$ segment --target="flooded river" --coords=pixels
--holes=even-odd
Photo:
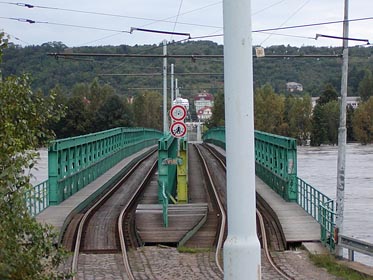
[[[373,243],[373,145],[348,144],[346,150],[346,165],[344,223],[344,234],[350,236]],[[323,146],[321,147],[298,147],[298,176],[311,185],[334,200],[336,196],[337,172],[337,166],[338,146]],[[356,260],[373,265],[373,258],[360,255],[356,253]]]

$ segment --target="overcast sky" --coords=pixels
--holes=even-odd
[[[222,1],[206,0],[111,0],[105,1],[83,0],[66,0],[62,1],[52,0],[24,0],[27,2],[0,1],[0,29],[10,35],[11,41],[21,45],[39,45],[46,42],[59,41],[70,47],[79,46],[114,45],[157,44],[164,40],[180,40],[187,37],[174,35],[158,34],[136,31],[129,35],[131,27],[187,33],[193,38],[203,36],[218,35],[223,33]],[[344,6],[344,0],[252,0],[252,29],[255,30],[343,20]],[[300,46],[304,45],[327,46],[341,46],[341,40],[322,38],[314,39],[317,34],[336,36],[342,36],[342,23],[335,24],[275,31],[275,34],[253,32],[253,45],[269,46],[274,45],[283,45]],[[354,0],[350,1],[349,18],[354,19],[373,17],[373,0]],[[368,39],[373,42],[373,20],[350,22],[350,38]],[[223,36],[205,38],[222,44]],[[34,5],[34,8],[28,8],[10,3],[21,3]],[[349,45],[364,44],[358,42],[350,41]],[[32,20],[37,22],[32,24],[23,21]]]

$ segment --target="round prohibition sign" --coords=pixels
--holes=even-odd
[[[183,122],[175,122],[171,125],[170,129],[170,133],[171,133],[173,137],[177,138],[181,138],[185,136],[187,131],[187,127],[186,126]]]
[[[180,121],[186,118],[187,112],[184,106],[180,105],[175,105],[171,108],[170,112],[170,116],[173,120],[178,121]]]

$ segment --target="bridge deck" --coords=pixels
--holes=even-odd
[[[295,202],[287,202],[274,191],[258,177],[256,177],[256,191],[270,206],[276,214],[282,227],[285,237],[287,243],[294,243],[305,242],[320,241],[320,226],[317,221]],[[225,151],[219,147],[214,145],[211,145],[222,154],[225,155]]]
[[[270,206],[276,214],[282,227],[285,237],[287,243],[309,242],[314,241],[320,241],[320,226],[317,221],[295,202],[287,202],[263,182],[260,178],[256,177],[256,191]]]
[[[106,172],[95,180],[64,201],[58,205],[50,206],[36,216],[37,221],[49,224],[55,227],[60,234],[64,229],[65,224],[73,213],[83,205],[87,200],[92,199],[92,196],[99,193],[102,186],[108,182],[114,175],[118,173],[135,159],[144,153],[155,147],[156,146],[152,146],[144,149],[124,159]]]

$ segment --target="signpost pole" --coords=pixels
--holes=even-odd
[[[167,110],[167,57],[166,59],[167,51],[167,42],[165,39],[163,42],[163,55],[165,56],[163,59],[163,131],[165,135],[168,131],[168,127]]]
[[[171,106],[173,106],[173,102],[175,98],[174,97],[174,64],[171,64]]]

